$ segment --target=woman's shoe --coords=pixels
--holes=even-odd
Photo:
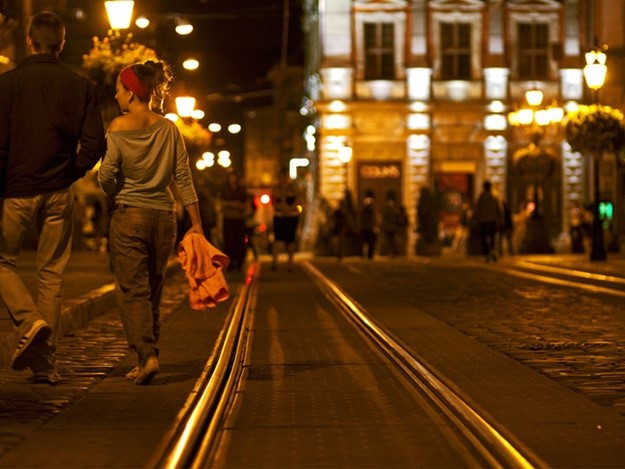
[[[145,364],[138,374],[135,380],[135,384],[140,385],[148,385],[152,380],[159,370],[159,365],[158,361],[156,357],[152,355],[147,359]]]
[[[140,373],[142,369],[143,368],[138,365],[125,375],[126,378],[134,381],[135,380],[136,380]]]

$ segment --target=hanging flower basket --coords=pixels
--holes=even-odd
[[[83,57],[82,69],[87,77],[96,85],[99,97],[105,101],[112,101],[115,93],[115,83],[117,76],[126,66],[152,59],[158,60],[156,52],[152,49],[138,42],[133,42],[133,34],[127,34],[124,38],[119,31],[108,30],[108,36],[102,39],[93,36],[93,47]]]
[[[556,159],[554,153],[549,149],[531,143],[527,146],[516,150],[513,157],[518,173],[521,175],[533,178],[543,179],[549,177],[554,171],[556,163]]]
[[[619,111],[608,106],[596,105],[581,105],[575,112],[568,115],[565,127],[565,136],[573,151],[585,154],[593,154],[607,152],[618,153],[625,145],[625,125],[623,121],[623,114]]]

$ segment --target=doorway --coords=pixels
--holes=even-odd
[[[445,246],[452,246],[462,229],[467,226],[472,210],[474,195],[474,176],[472,173],[460,172],[437,172],[435,175],[435,187],[440,203],[440,213],[439,217],[441,234]]]

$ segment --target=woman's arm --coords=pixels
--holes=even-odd
[[[193,233],[204,234],[203,230],[198,202],[195,202],[185,206],[188,213],[192,226],[187,232],[188,233],[195,232]]]

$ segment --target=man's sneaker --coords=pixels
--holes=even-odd
[[[34,373],[33,378],[34,383],[41,384],[47,384],[53,386],[61,382],[62,378],[55,369],[51,369],[43,371]]]
[[[156,356],[152,355],[147,359],[145,364],[143,368],[139,371],[138,375],[135,380],[135,384],[140,385],[148,385],[152,380],[159,370],[159,364]]]
[[[27,332],[23,335],[19,341],[16,349],[12,358],[11,367],[13,370],[20,371],[26,369],[34,358],[35,349],[49,338],[51,333],[51,327],[43,320],[38,318],[30,327]]]

